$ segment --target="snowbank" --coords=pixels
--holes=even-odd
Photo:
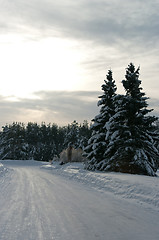
[[[122,198],[127,199],[134,202],[134,203],[141,204],[148,208],[153,208],[159,210],[159,177],[152,177],[141,175],[133,175],[129,174],[117,173],[109,172],[111,173],[97,172],[93,172],[85,170],[82,163],[68,163],[64,165],[60,166],[59,163],[54,162],[53,165],[43,164],[43,168],[47,169],[51,169],[53,174],[57,174],[69,179],[77,181],[82,183],[101,192],[106,193],[110,193]]]
[[[4,167],[2,163],[0,161],[0,177],[2,177],[8,170],[8,169]]]
[[[0,172],[4,170],[3,169],[4,167],[2,166],[4,165],[0,163]]]

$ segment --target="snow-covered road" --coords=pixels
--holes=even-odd
[[[0,240],[89,240],[159,240],[159,212],[152,209],[148,209],[127,200],[119,198],[114,195],[107,192],[101,192],[87,185],[77,181],[73,181],[63,176],[55,174],[51,171],[41,168],[41,163],[30,161],[7,161],[2,164],[9,170],[4,172],[0,178]]]

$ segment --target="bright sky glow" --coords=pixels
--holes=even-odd
[[[77,90],[80,88],[81,76],[80,62],[82,58],[82,53],[76,50],[76,43],[72,41],[69,41],[56,38],[47,38],[40,41],[23,41],[17,36],[11,35],[1,38],[0,53],[0,67],[1,65],[0,78],[3,83],[3,85],[0,90],[0,93],[5,96],[14,95],[18,97],[27,97],[31,94],[36,91],[45,90]]]
[[[0,103],[0,126],[6,123],[11,123],[14,121],[35,121],[39,122],[46,121],[64,124],[69,123],[76,119],[77,121],[81,122],[85,119],[90,120],[97,114],[97,106],[98,97],[101,93],[101,86],[106,77],[107,71],[111,68],[118,89],[118,93],[124,93],[121,82],[124,78],[125,74],[125,69],[131,61],[137,68],[140,64],[140,77],[143,89],[151,100],[152,106],[155,110],[155,114],[159,115],[159,97],[158,93],[159,85],[159,44],[158,40],[159,36],[159,19],[158,14],[159,4],[158,0],[151,1],[147,0],[129,0],[125,1],[121,0],[81,0],[77,1],[71,0],[61,0],[55,1],[45,0],[0,0]]]

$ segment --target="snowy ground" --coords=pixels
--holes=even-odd
[[[159,240],[159,177],[152,177],[115,173],[88,172],[83,169],[83,165],[79,163],[69,164],[61,166],[57,163],[51,164],[32,161],[1,161],[3,165],[0,162],[0,240],[75,240]]]
[[[134,175],[118,173],[114,173],[92,172],[84,170],[83,164],[79,163],[69,163],[61,166],[56,162],[52,165],[45,163],[42,168],[52,169],[54,174],[61,175],[68,178],[85,184],[88,186],[101,192],[113,193],[118,197],[130,200],[137,204],[144,205],[144,207],[151,208],[155,210],[159,211],[159,177],[152,177],[140,175]]]

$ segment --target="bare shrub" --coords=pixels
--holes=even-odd
[[[72,148],[71,158],[69,157],[68,159],[68,149],[63,150],[60,154],[60,160],[65,163],[70,162],[83,162],[85,160],[83,156],[82,157],[83,151],[81,148],[77,148],[77,149]]]

